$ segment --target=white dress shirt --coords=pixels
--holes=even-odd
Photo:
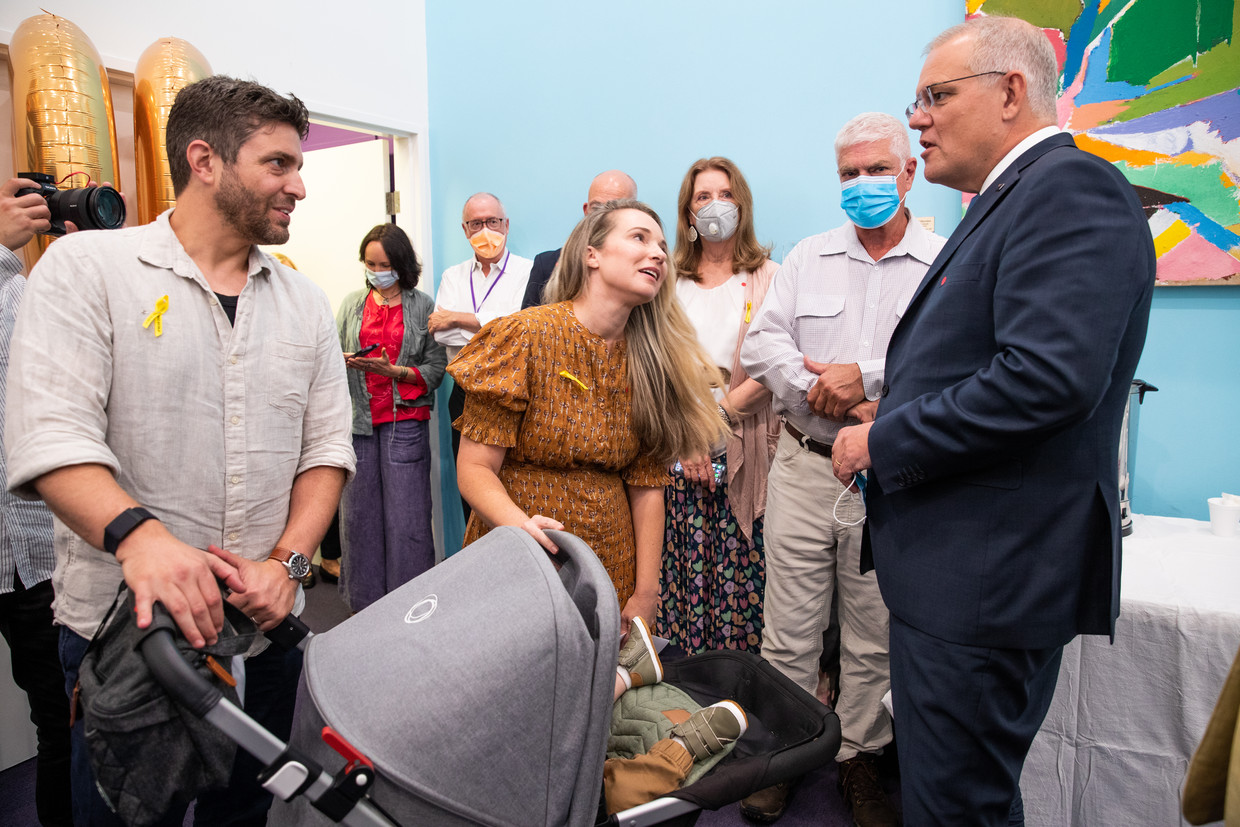
[[[491,265],[489,274],[484,274],[480,263],[474,257],[446,269],[442,274],[435,301],[436,307],[455,312],[471,313],[477,317],[480,327],[492,320],[520,310],[533,261],[506,251],[497,263]],[[471,340],[474,334],[462,328],[436,331],[434,339],[446,348],[449,361],[455,358],[460,349]]]
[[[812,414],[806,395],[818,378],[804,366],[803,355],[819,363],[859,364],[867,399],[877,399],[881,390],[887,345],[894,329],[916,289],[946,239],[925,230],[911,215],[903,239],[876,263],[865,250],[852,223],[800,241],[783,261],[742,345],[741,362],[747,372],[772,392],[775,410],[803,434],[830,445],[842,424]]]
[[[982,193],[1018,158],[1026,151],[1042,141],[1062,131],[1056,126],[1046,126],[1027,136],[1005,155],[986,177],[978,194]]]

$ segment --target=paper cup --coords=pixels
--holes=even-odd
[[[1216,536],[1227,537],[1240,536],[1240,502],[1228,503],[1221,497],[1208,498],[1211,529]]]

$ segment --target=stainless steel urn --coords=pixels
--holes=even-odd
[[[1158,388],[1141,380],[1134,380],[1131,384],[1130,391],[1121,427],[1118,455],[1118,471],[1121,524],[1122,536],[1129,536],[1133,530],[1133,525],[1130,506],[1131,488],[1131,479],[1135,466],[1137,434],[1140,407],[1147,392],[1156,392]]]

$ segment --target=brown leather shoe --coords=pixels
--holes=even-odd
[[[337,583],[341,572],[341,565],[339,559],[329,559],[323,558],[320,564],[320,573],[322,578],[325,583]]]
[[[838,785],[841,794],[853,814],[853,822],[856,827],[901,827],[901,821],[889,803],[880,782],[875,755],[862,753],[852,758],[838,763],[839,780]]]
[[[745,798],[740,803],[740,812],[747,818],[764,823],[772,823],[779,819],[784,812],[792,786],[791,782],[785,782],[756,792]]]

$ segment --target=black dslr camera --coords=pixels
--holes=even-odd
[[[41,194],[46,200],[51,214],[51,227],[43,235],[60,236],[66,234],[65,221],[72,221],[80,230],[95,229],[115,229],[124,226],[126,214],[124,201],[119,192],[110,187],[89,187],[58,190],[53,175],[33,172],[22,172],[17,177],[33,180],[41,185],[37,188],[22,188],[15,195],[19,197],[31,193]]]

